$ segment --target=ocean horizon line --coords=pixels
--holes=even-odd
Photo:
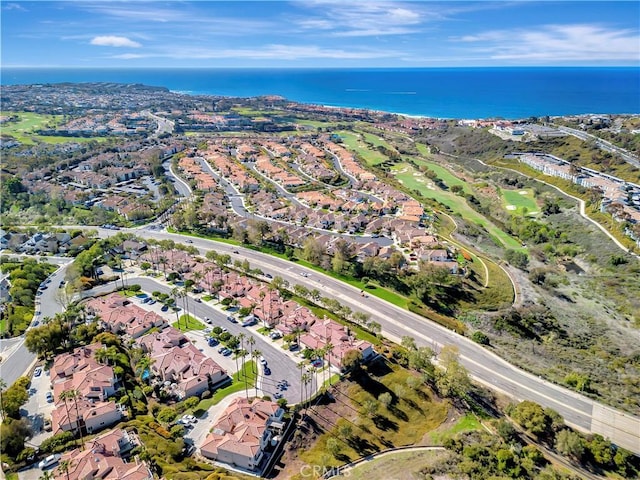
[[[605,67],[559,66],[546,67],[532,66],[520,67],[512,66],[468,67],[332,68],[223,68],[211,67],[189,68],[143,67],[113,68],[30,67],[24,68],[0,67],[2,85],[28,85],[66,83],[105,83],[134,84],[162,88],[185,95],[246,98],[274,95],[293,102],[339,108],[350,108],[429,118],[452,119],[501,118],[507,120],[544,116],[585,115],[595,111],[604,114],[627,114],[640,111],[640,70],[626,66]]]

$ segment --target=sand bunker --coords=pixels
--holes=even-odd
[[[526,195],[530,192],[526,191],[522,190],[524,191],[520,191],[519,194],[522,195]]]
[[[517,207],[513,205],[508,205],[507,204],[506,209],[512,211],[517,209]]]

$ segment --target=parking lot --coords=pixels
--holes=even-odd
[[[44,430],[44,420],[51,418],[51,413],[55,407],[54,403],[47,401],[47,393],[52,392],[50,385],[50,372],[41,367],[37,367],[31,378],[30,393],[28,401],[22,408],[21,415],[29,420],[32,426],[34,436],[30,441],[31,444],[38,446],[47,438],[51,437],[53,432],[48,432]],[[40,369],[41,373],[37,376],[34,374]]]

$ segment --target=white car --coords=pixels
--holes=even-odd
[[[262,356],[261,357],[260,355],[259,360],[262,365],[267,365],[267,360]]]
[[[188,423],[194,424],[197,423],[197,420],[195,416],[186,414],[182,417],[183,422]]]
[[[45,469],[49,467],[58,463],[62,455],[58,454],[52,454],[47,457],[41,461],[39,462],[38,467],[41,469]]]

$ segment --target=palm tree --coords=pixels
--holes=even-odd
[[[251,356],[253,360],[252,365],[253,372],[255,373],[255,368],[257,359],[262,355],[261,351],[256,349],[251,352]],[[254,382],[255,392],[255,396],[257,397],[258,396],[257,391],[257,381]]]
[[[183,308],[184,306],[187,322],[189,318],[189,305],[188,300],[189,302],[188,290],[186,286],[185,286],[181,292],[181,296],[183,300]],[[186,323],[185,321],[185,325],[186,327]]]
[[[245,377],[244,381],[245,385],[245,393],[247,400],[248,398],[248,377],[245,372],[245,358],[248,354],[247,350],[241,349],[239,353],[242,357],[242,366],[243,376]]]
[[[61,472],[66,474],[66,479],[69,480],[69,472],[71,465],[71,460],[62,460],[60,463],[58,468],[59,468]]]
[[[331,356],[334,346],[331,342],[329,342],[325,345],[324,350],[326,351],[327,359],[327,363],[328,363],[327,367],[329,378],[329,386],[331,386]]]
[[[4,379],[0,378],[0,414],[3,420],[4,418],[4,411],[3,394],[4,390],[8,387]]]
[[[303,391],[304,393],[305,379],[305,363],[301,362],[298,366],[300,370],[300,404],[302,407],[304,399]]]
[[[176,308],[177,306],[177,300],[181,295],[180,291],[178,287],[175,287],[171,289],[170,294],[174,300],[174,304]],[[177,308],[175,311],[178,325],[178,328],[180,325],[180,320]]]
[[[301,378],[302,384],[304,386],[305,398],[303,402],[303,406],[309,402],[310,400],[310,393],[308,390],[308,386],[312,379],[311,375],[308,373],[304,373]]]
[[[256,341],[254,337],[253,336],[249,336],[249,339],[248,337],[247,342],[249,346],[249,355],[252,359],[253,357],[253,346],[255,345]],[[255,373],[255,363],[252,363],[252,372]]]
[[[199,286],[200,284],[200,282],[204,277],[203,273],[199,271],[195,271],[194,273],[193,271],[193,277],[195,284]]]
[[[68,398],[69,400],[73,399],[75,405],[76,411],[76,425],[78,434],[80,438],[80,445],[81,449],[84,449],[83,437],[82,433],[81,422],[81,417],[79,412],[78,401],[80,394],[76,389],[72,389],[70,390],[66,390],[61,393],[60,398],[65,400],[65,404]]]
[[[238,378],[240,381],[241,375],[240,369],[238,364],[239,350],[236,350],[234,357],[236,364],[236,370],[238,374]]]
[[[64,402],[65,408],[68,420],[69,420],[69,424],[71,425],[71,419],[68,402],[67,400],[71,398],[70,395],[70,390],[64,390],[59,396],[59,400],[65,401]],[[79,424],[79,420],[77,417],[76,419],[76,428],[77,428]]]
[[[167,258],[163,256],[160,256],[159,258],[159,262],[163,267],[163,269],[164,279],[167,280],[166,268],[167,262]]]
[[[52,480],[54,479],[53,475],[50,470],[44,470],[38,480]]]
[[[239,336],[237,336],[240,341],[242,351],[243,349],[244,351],[244,340],[246,337],[246,335],[242,332],[237,335]]]

